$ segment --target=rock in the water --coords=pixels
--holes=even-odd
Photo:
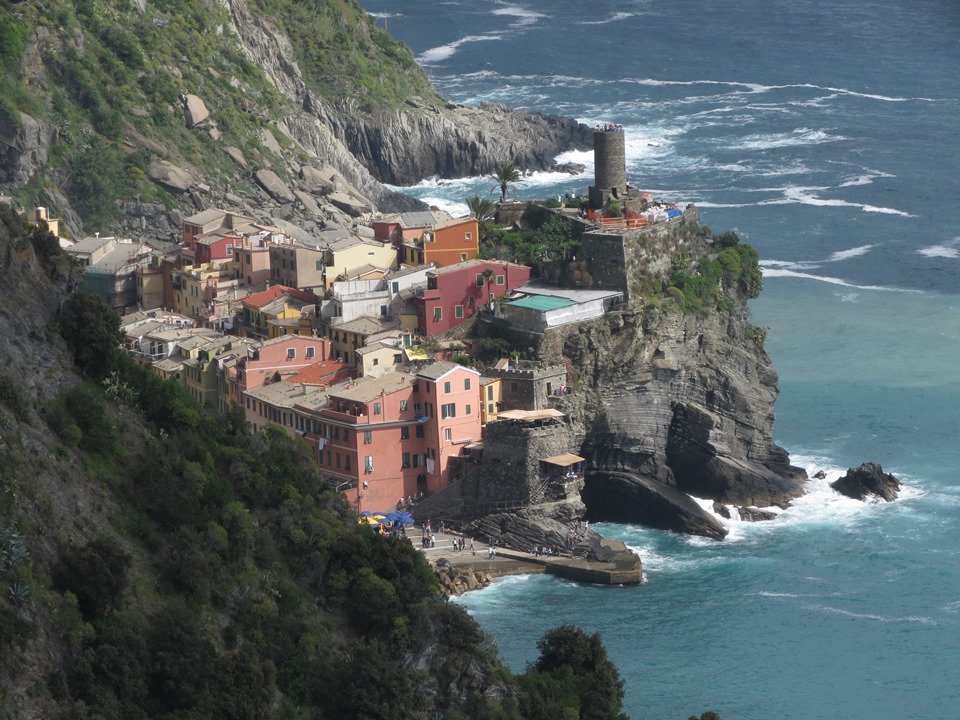
[[[750,522],[756,522],[773,520],[777,518],[777,513],[760,509],[753,507],[739,507],[738,510],[741,521]]]
[[[210,113],[202,99],[192,94],[182,95],[182,100],[184,107],[185,120],[188,128],[193,128],[205,121],[210,117]]]
[[[817,479],[821,479],[821,480],[826,478],[826,472],[822,469],[813,475],[813,478]]]
[[[585,164],[569,162],[556,165],[553,169],[557,172],[561,172],[573,175],[577,175],[585,172],[586,168]]]
[[[884,473],[881,466],[875,463],[865,463],[857,468],[850,468],[846,474],[835,482],[831,483],[831,487],[846,496],[859,500],[865,500],[869,496],[875,496],[889,502],[895,500],[899,492],[900,484],[892,474]]]

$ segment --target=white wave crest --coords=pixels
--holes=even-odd
[[[430,64],[442,61],[454,55],[460,46],[466,43],[474,42],[500,40],[502,36],[493,34],[484,35],[467,36],[456,41],[450,43],[426,50],[418,56],[417,60],[423,64]]]
[[[952,259],[960,258],[960,238],[956,238],[953,240],[945,243],[924,247],[916,251],[926,257],[938,257]]]
[[[761,267],[764,278],[789,277],[812,280],[863,290],[870,290],[887,292],[920,293],[921,291],[912,289],[870,285],[858,285],[839,278],[817,275],[779,268],[767,267]]]
[[[607,18],[600,20],[581,21],[576,24],[585,25],[602,25],[620,21],[637,15],[637,13],[627,12],[617,12]]]
[[[828,258],[827,262],[836,262],[864,255],[874,247],[872,244],[869,244],[842,251],[835,252]]]
[[[777,148],[819,144],[844,140],[842,136],[832,135],[823,130],[815,130],[807,128],[798,128],[789,133],[756,134],[747,136],[735,146],[735,149],[746,150],[765,150]]]
[[[518,18],[517,26],[521,26],[535,23],[546,15],[542,13],[518,6],[509,5],[504,7],[498,8],[492,11],[491,14],[499,16],[509,16]]]
[[[904,622],[925,624],[926,625],[937,625],[938,623],[931,618],[920,616],[909,616],[895,617],[866,613],[860,613],[825,605],[807,605],[804,609],[841,615],[855,619],[871,620],[884,623],[900,623]]]

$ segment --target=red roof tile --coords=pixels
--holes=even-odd
[[[350,378],[353,373],[352,367],[344,363],[334,360],[325,360],[302,369],[293,375],[285,378],[287,382],[303,385],[329,386]]]

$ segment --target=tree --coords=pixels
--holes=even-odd
[[[488,199],[477,196],[472,196],[465,199],[465,202],[471,214],[480,222],[488,221],[494,219],[495,209],[494,203]]]
[[[91,377],[101,379],[108,377],[117,366],[123,336],[119,330],[120,318],[117,312],[106,304],[99,295],[78,291],[67,298],[60,312],[59,323],[60,332],[72,353],[76,364],[81,371]]]
[[[508,194],[516,186],[520,185],[519,181],[521,177],[520,170],[512,163],[509,162],[496,168],[490,177],[495,180],[501,193],[500,202],[505,202]]]
[[[572,709],[579,720],[627,720],[621,711],[625,685],[615,665],[608,657],[599,634],[588,635],[581,629],[569,624],[548,631],[537,644],[541,654],[538,660],[529,667],[524,677],[527,693],[526,700],[528,705],[525,717],[541,717],[540,708],[551,705],[550,715]]]

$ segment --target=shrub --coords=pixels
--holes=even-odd
[[[54,574],[55,587],[61,592],[70,591],[76,596],[79,609],[86,620],[102,618],[114,610],[119,604],[127,585],[130,557],[111,538],[101,537],[91,541],[85,546],[68,548],[63,554]]]

